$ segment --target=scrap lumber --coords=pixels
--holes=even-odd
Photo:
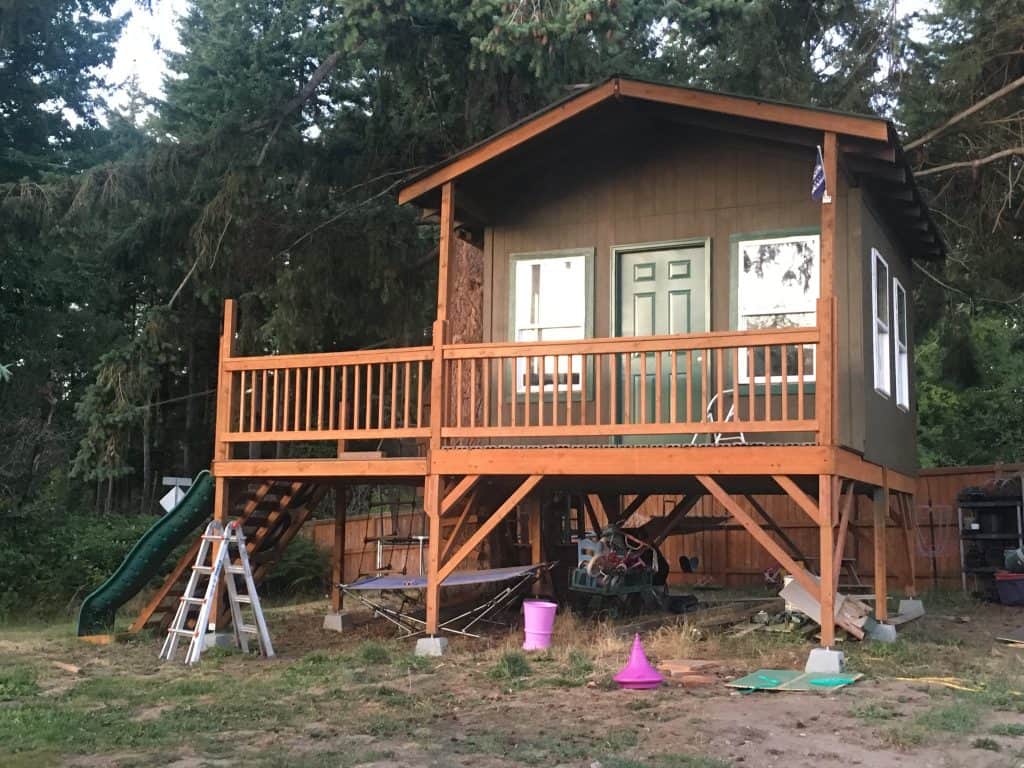
[[[631,637],[636,633],[650,632],[664,626],[686,625],[698,629],[708,629],[735,624],[749,620],[752,616],[762,610],[767,610],[769,613],[782,610],[785,604],[781,598],[775,598],[768,602],[761,600],[704,608],[689,613],[674,615],[665,615],[633,623],[616,628],[615,635],[623,637]]]
[[[856,598],[838,593],[835,594],[834,615],[835,623],[857,639],[861,640],[865,637],[864,627],[872,612],[871,607]],[[785,586],[780,593],[780,597],[820,625],[821,610],[818,600],[812,595],[798,582],[794,580]],[[811,576],[817,583],[818,577]]]

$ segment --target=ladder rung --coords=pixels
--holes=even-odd
[[[250,625],[246,625],[244,624],[239,627],[239,631],[244,633],[258,635],[259,631],[257,627]]]
[[[225,567],[225,572],[236,575],[241,575],[245,573],[245,571],[243,567],[239,565],[229,565]]]
[[[211,574],[214,569],[210,566],[193,565],[193,571],[203,574]]]
[[[192,604],[196,604],[200,605],[205,603],[205,598],[189,597],[184,597],[184,596],[180,598],[181,602]]]
[[[241,604],[252,604],[252,598],[246,595],[236,595],[236,601]]]
[[[168,631],[169,633],[188,637],[193,637],[198,634],[198,630],[193,629],[193,630],[170,628]]]

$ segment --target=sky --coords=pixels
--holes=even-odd
[[[115,15],[131,10],[132,16],[118,45],[116,55],[106,79],[113,89],[112,101],[115,105],[123,106],[127,99],[122,89],[124,84],[134,75],[144,93],[157,98],[163,97],[163,78],[166,71],[163,50],[180,50],[175,21],[188,10],[189,0],[152,0],[152,10],[148,11],[136,5],[135,0],[118,0],[115,6]],[[899,16],[934,8],[934,0],[895,0]]]

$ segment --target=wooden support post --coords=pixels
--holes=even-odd
[[[820,516],[819,531],[819,583],[818,587],[820,612],[821,645],[828,647],[835,643],[835,585],[833,541],[833,530],[836,502],[836,477],[822,474],[819,478],[819,512]]]
[[[348,500],[348,487],[337,483],[334,489],[334,527],[332,563],[331,604],[333,613],[340,613],[343,609],[343,594],[339,585],[345,581],[346,516]]]
[[[227,523],[230,513],[229,481],[222,477],[215,477],[213,519],[223,526]],[[208,628],[208,632],[216,632],[217,618],[220,614],[220,608],[223,590],[223,579],[221,585],[212,597]],[[214,562],[219,555],[220,541],[214,541],[211,548],[211,562]]]
[[[531,556],[530,563],[535,564],[543,562],[542,532],[541,517],[541,502],[539,496],[534,495],[526,497],[521,504],[528,512],[528,527]],[[541,579],[536,579],[531,586],[531,592],[535,595],[541,594],[542,588]]]
[[[441,542],[441,518],[440,509],[442,501],[442,485],[440,475],[430,474],[425,477],[424,496],[424,508],[429,522],[428,543],[426,606],[426,633],[432,636],[438,633],[440,600],[440,583],[443,578],[439,575]]]
[[[816,408],[819,425],[819,443],[825,445],[836,445],[838,418],[838,394],[837,390],[838,344],[836,328],[835,272],[836,214],[838,187],[838,149],[836,132],[826,131],[823,137],[822,157],[826,183],[826,188],[820,208],[820,284],[817,321],[820,333],[820,339],[816,361],[817,393]]]
[[[883,467],[883,486],[875,490],[873,498],[873,536],[874,570],[875,616],[880,621],[888,619],[887,602],[887,543],[888,511],[890,500],[890,494],[886,470]]]

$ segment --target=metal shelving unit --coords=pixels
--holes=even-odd
[[[958,520],[960,535],[960,552],[963,590],[968,592],[968,582],[972,581],[973,591],[991,597],[995,595],[994,573],[1003,568],[1005,550],[1024,546],[1024,504],[1019,496],[968,495],[963,493],[958,504]]]

